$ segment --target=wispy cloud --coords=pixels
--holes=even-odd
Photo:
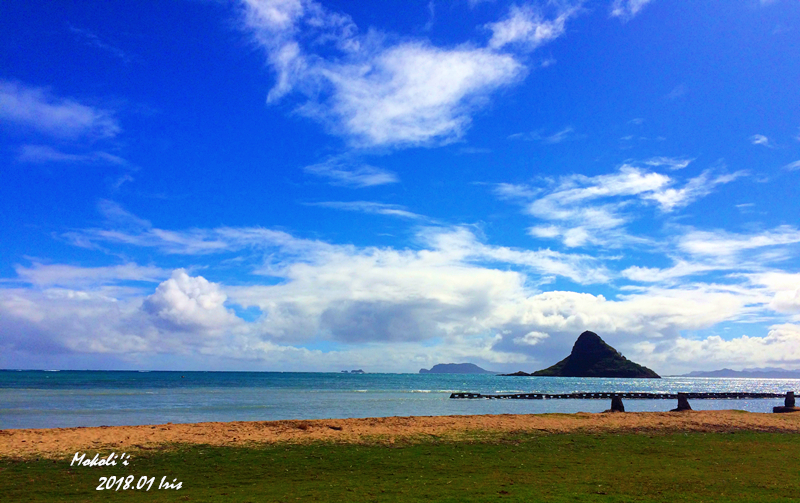
[[[332,185],[356,188],[362,188],[394,183],[399,182],[399,178],[395,173],[385,169],[365,164],[352,163],[348,161],[337,158],[333,158],[321,163],[304,167],[304,172],[320,177],[327,178]]]
[[[800,243],[800,230],[791,226],[783,225],[772,230],[749,234],[742,234],[732,233],[720,230],[716,231],[691,231],[682,236],[679,243],[679,248],[686,252],[696,255],[714,257],[721,260],[730,259],[743,252],[765,248],[772,248],[767,252],[774,259],[787,258],[786,252],[776,252],[775,247],[780,247]]]
[[[152,282],[160,282],[170,275],[169,271],[158,267],[150,266],[143,266],[133,263],[112,266],[94,267],[85,267],[62,264],[44,264],[35,262],[29,267],[18,265],[14,267],[19,279],[38,287],[51,287],[56,286],[70,288],[95,287],[99,285],[114,284],[125,281]]]
[[[425,31],[429,31],[433,27],[436,17],[436,12],[434,0],[430,0],[427,6],[429,17],[425,24],[423,28]]]
[[[790,170],[800,170],[800,160],[798,160],[783,166],[783,169]]]
[[[79,28],[68,23],[69,30],[80,40],[87,45],[101,50],[119,59],[125,63],[130,63],[131,59],[125,51],[107,42],[103,41],[100,37],[88,30]]]
[[[671,170],[678,170],[686,168],[689,164],[695,160],[694,158],[677,158],[661,156],[648,159],[643,162],[645,165],[655,167],[665,167]]]
[[[668,100],[675,100],[681,98],[687,94],[688,90],[685,84],[679,84],[670,91],[664,98]]]
[[[623,228],[638,216],[629,210],[632,205],[643,205],[654,204],[663,213],[668,213],[688,205],[711,192],[716,185],[732,182],[744,173],[713,176],[710,171],[685,181],[682,187],[676,187],[676,180],[666,175],[623,164],[617,173],[588,177],[581,175],[564,176],[551,187],[534,189],[524,185],[502,184],[495,186],[494,193],[503,198],[533,199],[525,204],[525,212],[546,222],[529,228],[529,234],[535,237],[547,239],[560,239],[567,247],[577,247],[592,244],[619,248],[625,244],[646,243],[648,239],[629,236]]]
[[[28,86],[18,82],[0,80],[0,121],[14,124],[53,137],[71,139],[82,137],[97,137],[104,138],[113,137],[120,133],[121,128],[111,111],[82,104],[73,99],[57,97],[44,88]]]
[[[270,64],[277,75],[277,80],[268,96],[268,102],[275,102],[295,90],[308,99],[297,108],[299,113],[319,120],[332,132],[347,137],[353,145],[363,147],[417,145],[448,142],[460,137],[469,126],[472,114],[494,90],[512,84],[525,75],[527,69],[514,55],[497,50],[508,44],[523,43],[530,48],[562,35],[564,22],[575,12],[570,9],[559,13],[552,21],[541,18],[527,7],[514,7],[508,18],[495,26],[495,35],[487,48],[464,45],[451,48],[439,48],[424,40],[394,42],[374,30],[362,36],[349,16],[329,11],[312,0],[244,0],[245,26],[265,50]],[[323,56],[319,50],[324,45],[332,46],[342,57]]]
[[[512,199],[516,198],[523,199],[531,199],[542,192],[542,189],[533,188],[527,185],[521,184],[499,183],[493,187],[493,193],[498,196],[505,199]]]
[[[755,145],[759,145],[772,148],[774,146],[767,136],[760,134],[756,134],[749,137],[751,144]]]
[[[611,17],[615,17],[620,18],[623,22],[627,22],[636,16],[651,0],[614,0],[611,7],[610,13]]]
[[[374,214],[390,216],[413,219],[422,219],[426,217],[409,211],[404,207],[399,205],[389,204],[367,201],[353,201],[349,202],[333,201],[321,202],[303,203],[309,206],[316,206],[346,211],[361,212],[370,214]]]
[[[661,283],[670,282],[677,279],[704,273],[710,271],[728,268],[730,266],[717,264],[713,265],[689,262],[682,260],[678,260],[676,264],[668,268],[657,268],[637,266],[632,266],[620,272],[622,276],[633,281],[647,283]]]
[[[17,158],[18,162],[33,163],[64,163],[87,164],[95,164],[128,165],[127,161],[121,157],[102,151],[93,151],[88,153],[76,154],[63,152],[47,145],[23,145],[20,149]]]
[[[541,45],[560,37],[564,33],[566,21],[578,12],[579,6],[570,6],[561,8],[552,19],[546,19],[538,9],[531,5],[526,4],[521,6],[512,5],[506,17],[500,21],[485,25],[493,34],[488,44],[491,49],[499,49],[511,44],[522,46],[528,50],[532,50]]]
[[[536,131],[525,133],[517,133],[513,134],[508,137],[510,139],[528,141],[539,141],[545,144],[557,144],[569,140],[582,138],[586,136],[577,134],[572,126],[568,126],[552,134],[545,134],[541,131]]]

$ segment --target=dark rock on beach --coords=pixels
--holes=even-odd
[[[571,353],[568,357],[548,368],[534,372],[532,376],[579,377],[632,378],[661,378],[658,374],[648,368],[628,360],[596,334],[586,330],[578,338],[574,345]]]

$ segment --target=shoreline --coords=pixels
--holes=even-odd
[[[733,410],[718,411],[591,413],[557,414],[426,416],[299,420],[216,422],[127,426],[108,426],[41,429],[14,429],[0,430],[0,457],[11,458],[45,457],[57,458],[77,452],[116,451],[147,451],[177,444],[228,446],[252,446],[260,444],[299,443],[319,441],[345,443],[412,441],[427,438],[435,440],[455,440],[493,434],[526,433],[554,434],[571,433],[647,433],[755,431],[785,433],[800,433],[800,414],[757,413]]]

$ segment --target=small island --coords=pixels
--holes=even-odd
[[[606,343],[595,332],[585,331],[577,339],[569,356],[552,366],[529,374],[521,371],[513,374],[501,374],[508,376],[542,376],[565,377],[592,377],[615,378],[661,378],[658,374],[648,368],[628,360],[618,351]]]
[[[448,363],[446,364],[439,364],[435,365],[429,370],[424,368],[419,370],[419,374],[438,373],[461,374],[496,374],[496,372],[486,370],[472,363]]]

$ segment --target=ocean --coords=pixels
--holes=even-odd
[[[212,421],[242,421],[411,416],[600,412],[609,408],[611,400],[458,400],[449,398],[451,392],[475,392],[484,394],[519,393],[629,392],[772,392],[800,391],[800,379],[746,379],[669,377],[658,379],[557,378],[551,377],[507,377],[492,375],[446,374],[371,374],[266,372],[81,371],[20,371],[0,370],[0,429],[160,424]],[[782,399],[763,399],[690,400],[694,410],[738,409],[754,412],[771,412],[773,406],[783,405]],[[673,400],[625,399],[625,411],[665,411],[677,406]]]

